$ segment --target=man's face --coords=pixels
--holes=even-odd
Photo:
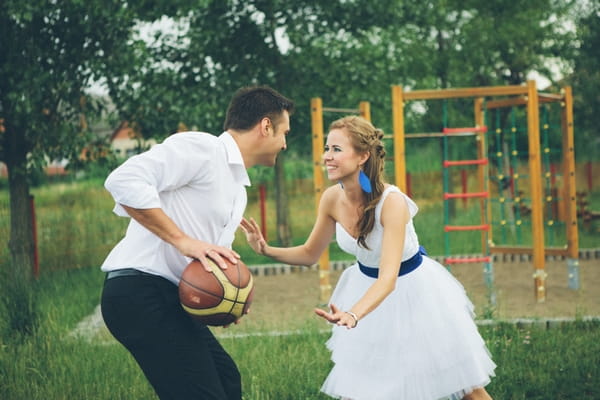
[[[265,145],[261,162],[262,165],[270,166],[274,166],[279,151],[287,149],[286,138],[290,131],[290,119],[289,114],[285,109],[277,119],[272,121],[272,133],[266,138]]]

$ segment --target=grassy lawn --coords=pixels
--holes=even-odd
[[[98,303],[103,276],[96,266],[48,273],[36,286],[35,291],[43,316],[36,335],[23,337],[4,337],[0,343],[0,398],[13,400],[24,399],[153,399],[154,394],[128,353],[111,339],[92,337],[91,340],[75,337],[70,334],[79,321],[92,312]],[[600,399],[600,389],[597,384],[600,380],[600,343],[597,339],[600,331],[600,323],[580,321],[551,329],[534,328],[520,329],[513,325],[499,323],[492,326],[482,326],[480,330],[498,366],[496,377],[489,386],[489,392],[497,399]],[[245,400],[326,399],[318,391],[330,367],[329,355],[324,345],[328,335],[320,326],[310,324],[305,328],[288,335],[251,335],[223,337],[222,342],[237,362],[243,377]]]

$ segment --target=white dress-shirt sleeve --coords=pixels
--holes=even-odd
[[[144,153],[131,157],[109,175],[105,182],[105,188],[110,192],[116,203],[113,212],[118,215],[128,217],[127,213],[121,204],[134,208],[142,209],[161,208],[160,192],[172,190],[186,185],[211,173],[211,167],[210,158],[213,151],[212,140],[203,140],[207,134],[197,132],[173,135]]]

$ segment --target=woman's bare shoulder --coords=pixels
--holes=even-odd
[[[339,184],[338,184],[327,187],[324,191],[322,197],[322,199],[331,200],[338,199],[339,197],[343,192],[343,190]]]

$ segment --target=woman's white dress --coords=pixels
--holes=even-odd
[[[488,384],[496,366],[492,360],[474,321],[473,305],[466,295],[464,288],[445,267],[424,255],[422,263],[416,270],[397,278],[396,289],[374,310],[362,319],[354,330],[335,326],[327,345],[330,350],[334,366],[320,390],[333,397],[357,400],[416,400],[459,399],[474,389]],[[406,199],[411,217],[406,229],[403,260],[409,259],[419,251],[419,244],[412,220],[418,209],[415,203],[394,186],[387,186],[377,207],[375,227],[367,238],[368,250],[358,246],[357,241],[338,223],[336,227],[336,240],[341,249],[353,255],[365,266],[379,267],[383,229],[380,219],[383,202],[390,193],[399,192]],[[344,310],[349,310],[363,295],[375,280],[361,272],[355,263],[343,272],[329,302]]]

